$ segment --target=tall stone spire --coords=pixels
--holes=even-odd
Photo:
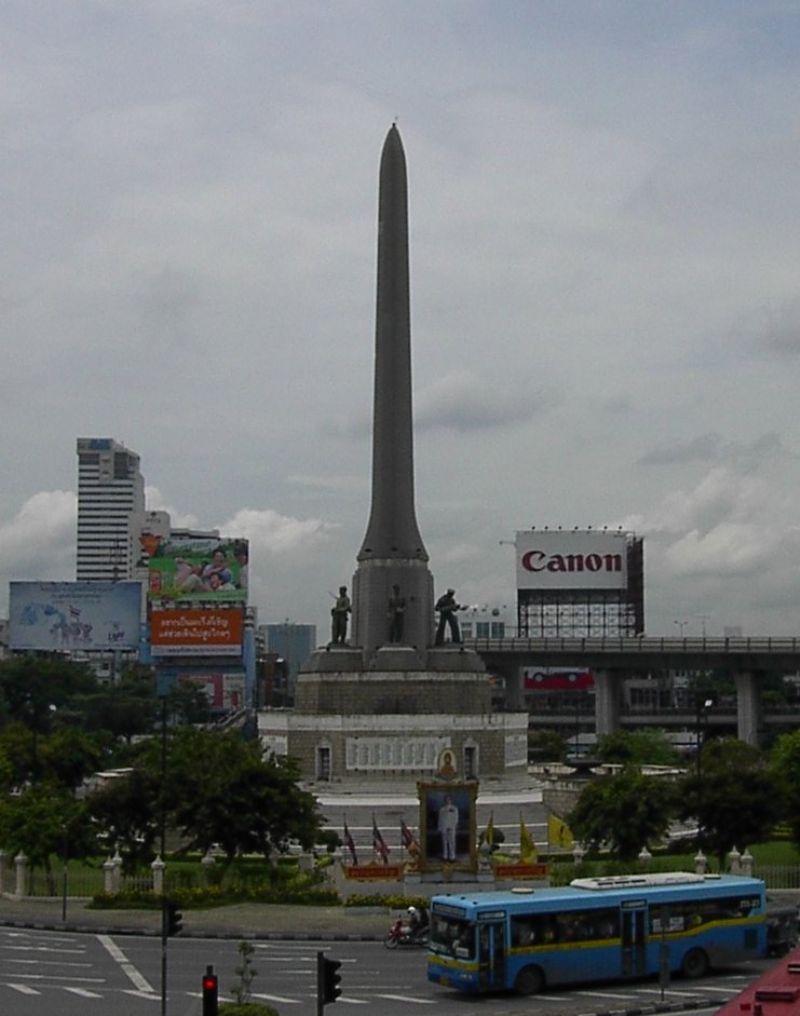
[[[431,644],[433,609],[432,578],[427,567],[428,557],[417,525],[414,494],[407,191],[406,161],[399,132],[394,124],[387,134],[380,162],[372,474],[372,499],[366,534],[358,558],[358,567],[354,577],[354,642],[369,652],[388,642],[387,605],[395,584],[407,603],[402,643],[424,649]]]

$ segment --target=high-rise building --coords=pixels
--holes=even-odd
[[[138,540],[144,508],[144,481],[139,468],[139,456],[111,438],[77,438],[78,474],[77,564],[76,577],[78,581],[115,581],[133,578],[135,566],[140,554]]]

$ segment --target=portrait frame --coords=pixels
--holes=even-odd
[[[444,869],[453,869],[473,872],[477,870],[476,802],[478,790],[478,781],[466,781],[458,782],[438,781],[417,784],[420,807],[420,818],[419,822],[421,849],[420,867],[422,871],[440,871]],[[440,830],[440,812],[446,805],[454,806],[457,813],[453,842],[454,852],[452,859],[445,857],[444,833]]]

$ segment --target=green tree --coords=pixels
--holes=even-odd
[[[628,861],[636,858],[642,847],[664,838],[676,809],[676,785],[668,779],[643,775],[638,766],[626,765],[617,775],[599,777],[591,780],[581,794],[568,819],[568,823],[575,837],[593,851],[605,846],[619,859]]]
[[[756,748],[733,738],[715,738],[702,745],[698,766],[687,773],[681,782],[680,817],[685,820],[695,817],[699,827],[698,839],[702,848],[716,855],[722,868],[727,853],[736,845],[739,849],[767,838],[780,815],[781,808],[775,780],[767,768],[765,758]]]
[[[90,735],[78,729],[68,727],[56,731],[41,742],[39,748],[39,761],[40,767],[45,776],[70,789],[75,790],[80,786],[83,780],[101,767],[104,757],[109,748],[108,739]]]
[[[91,841],[84,803],[78,801],[64,788],[54,784],[41,783],[27,789],[18,795],[8,797],[0,810],[0,841],[4,849],[16,854],[22,851],[28,858],[32,867],[42,867],[46,871],[50,894],[55,895],[55,883],[51,861],[53,855],[60,854],[66,841],[73,856],[83,856],[94,851],[94,845]]]
[[[161,790],[158,772],[139,764],[127,775],[117,777],[89,795],[86,800],[87,808],[93,824],[97,843],[109,854],[119,849],[125,871],[131,871],[138,865],[152,861],[161,827]]]
[[[794,731],[779,737],[772,750],[769,762],[769,771],[778,790],[777,796],[782,805],[780,817],[790,824],[793,842],[800,848],[800,731]]]
[[[245,741],[237,731],[214,732],[186,728],[178,730],[172,738],[168,755],[167,790],[170,814],[191,847],[205,851],[214,843],[219,844],[229,860],[241,852],[259,853],[266,857],[286,849],[290,840],[297,840],[306,848],[311,848],[318,837],[322,821],[313,796],[298,787],[299,774],[295,766],[286,761],[265,758],[259,741]],[[152,753],[149,764],[155,764]]]
[[[674,766],[678,764],[679,757],[664,731],[660,729],[640,729],[632,731],[619,731],[605,735],[598,740],[597,755],[603,762],[624,764]]]
[[[555,730],[546,729],[538,731],[529,731],[528,736],[528,759],[532,762],[564,762],[567,752],[565,738]]]

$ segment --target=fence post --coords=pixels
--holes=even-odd
[[[215,865],[215,860],[210,847],[200,861],[203,867],[204,877],[204,881],[206,885],[211,885],[212,871]]]
[[[114,863],[110,855],[103,865],[104,879],[104,892],[111,895],[114,891],[113,879],[114,871]]]
[[[5,890],[4,878],[5,874],[5,866],[7,854],[4,851],[0,850],[0,897]]]
[[[119,893],[121,886],[121,877],[122,859],[118,850],[117,850],[112,860],[113,867],[111,877],[113,889],[111,890],[115,893]]]
[[[730,873],[737,875],[741,873],[741,855],[734,844],[734,846],[728,855],[729,869]]]
[[[702,850],[698,850],[698,853],[694,856],[695,872],[699,875],[704,875],[706,871],[707,859]]]
[[[747,847],[741,857],[741,863],[742,873],[747,876],[752,876],[754,863],[754,858]]]
[[[21,850],[15,858],[16,874],[15,896],[22,897],[26,895],[27,872],[28,864],[28,859]]]
[[[153,892],[157,895],[163,895],[164,891],[164,875],[165,865],[159,854],[151,865],[153,881]]]

